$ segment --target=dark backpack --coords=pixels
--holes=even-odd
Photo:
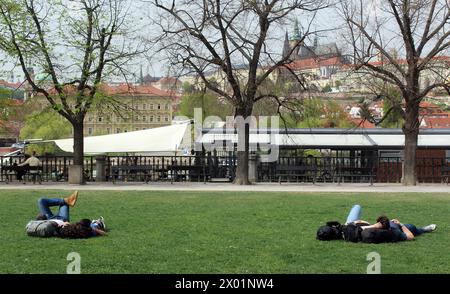
[[[361,241],[364,243],[372,243],[376,244],[383,243],[396,242],[395,233],[391,230],[382,229],[378,229],[372,228],[373,229],[368,229],[364,230],[361,234]]]
[[[363,230],[362,230],[361,226],[353,223],[348,223],[350,224],[345,225],[342,227],[343,237],[345,241],[349,242],[353,242],[355,243],[361,241],[361,234]]]
[[[323,241],[337,240],[341,240],[342,238],[342,227],[340,223],[335,221],[331,222],[327,222],[325,226],[322,226],[317,230],[316,239]]]

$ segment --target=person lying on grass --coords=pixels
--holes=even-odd
[[[437,227],[436,223],[421,228],[417,228],[414,224],[403,224],[397,219],[388,220],[390,219],[383,215],[378,217],[375,224],[371,225],[366,221],[360,220],[361,210],[362,209],[360,205],[354,205],[351,210],[347,218],[346,224],[352,223],[357,224],[365,224],[360,228],[363,230],[374,229],[378,229],[389,230],[393,232],[393,241],[410,241],[415,239],[415,237],[425,233],[429,233],[435,231]]]
[[[361,230],[374,229],[378,229],[391,230],[394,236],[394,240],[399,241],[409,241],[413,240],[418,236],[423,234],[432,232],[436,230],[437,226],[436,224],[431,224],[421,228],[417,228],[414,224],[403,224],[397,219],[390,220],[385,216],[378,216],[376,224],[368,226],[363,226]]]
[[[83,219],[76,223],[70,223],[70,217],[69,212],[71,207],[75,206],[78,196],[78,191],[76,191],[68,197],[64,198],[40,198],[38,202],[39,213],[35,221],[31,221],[28,223],[26,228],[28,235],[32,236],[47,237],[56,236],[62,238],[69,238],[73,239],[80,238],[87,238],[97,236],[102,236],[106,235],[106,228],[103,217],[101,217],[97,220],[92,221],[88,219]],[[55,215],[50,209],[55,206],[59,207],[58,213]]]
[[[354,205],[351,210],[344,225],[342,225],[336,221],[327,222],[326,225],[320,226],[316,234],[316,239],[321,241],[342,240],[349,242],[378,243],[397,242],[399,241],[414,240],[416,236],[426,233],[432,232],[436,230],[437,226],[434,224],[429,225],[422,228],[418,228],[414,225],[410,224],[403,225],[398,219],[389,220],[386,216],[379,216],[376,223],[372,225],[369,222],[361,220],[361,211],[362,209],[360,205]]]

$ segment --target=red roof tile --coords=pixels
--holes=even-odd
[[[166,84],[177,84],[182,82],[177,78],[175,77],[164,77],[162,78],[161,79],[157,81],[157,83]]]
[[[24,101],[23,100],[15,99],[10,99],[10,103],[15,106],[20,106],[24,104]]]
[[[165,91],[149,85],[143,85],[145,86],[138,85],[138,86],[126,84],[120,84],[122,85],[114,86],[106,85],[102,85],[101,90],[111,95],[132,95],[156,97],[171,97],[175,96],[173,92]]]
[[[450,63],[450,56],[437,56],[433,58],[432,59],[432,60],[437,61],[441,61],[445,62]],[[375,61],[368,63],[374,66],[381,66],[385,64],[387,65],[390,64],[390,61],[386,59],[385,61]],[[407,64],[407,60],[405,59],[397,59],[396,63],[397,62],[400,65],[405,65]]]
[[[12,83],[2,80],[0,80],[0,86],[11,88],[17,89],[23,86],[22,85],[21,83]]]
[[[177,95],[173,92],[161,90],[152,86],[148,85],[141,86],[141,85],[122,84],[118,85],[112,85],[102,84],[99,88],[99,92],[101,92],[109,95],[126,96],[135,96],[158,97],[171,97],[175,98]],[[65,90],[68,94],[75,93],[76,89],[76,86],[66,86]],[[55,95],[57,91],[54,89],[49,90],[50,94]]]
[[[17,150],[19,149],[12,147],[0,147],[0,154],[4,154],[16,151]]]
[[[323,59],[316,59],[312,58],[296,60],[291,63],[287,64],[286,66],[294,70],[314,69],[323,66],[343,65],[339,57],[331,57],[333,58]]]
[[[372,129],[377,127],[372,123],[367,120],[363,119],[351,119],[352,122],[359,128]]]
[[[439,106],[430,102],[426,101],[421,101],[419,107],[422,108],[439,108]]]
[[[440,118],[425,117],[424,119],[426,126],[423,128],[450,128],[450,117],[438,117]]]

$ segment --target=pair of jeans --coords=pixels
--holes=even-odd
[[[347,217],[345,224],[348,224],[361,219],[361,215],[362,207],[359,205],[354,205],[351,209]]]
[[[46,216],[48,220],[55,219],[61,220],[67,222],[71,221],[70,220],[69,213],[69,207],[62,198],[41,198],[38,202],[40,213]],[[52,212],[50,207],[54,207],[52,206],[59,206],[59,210],[57,214],[55,216]]]
[[[421,228],[417,228],[415,225],[411,224],[404,224],[405,227],[409,229],[414,236],[418,236],[424,233],[426,232]]]

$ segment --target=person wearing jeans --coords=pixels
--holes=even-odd
[[[421,228],[417,228],[415,225],[411,224],[402,224],[399,220],[395,219],[394,219],[390,221],[390,229],[394,231],[395,232],[397,236],[399,241],[407,241],[414,240],[416,236],[418,236],[425,233],[429,233],[435,231],[437,227],[436,224],[432,224]]]
[[[69,206],[64,199],[60,198],[41,198],[38,202],[39,209],[40,213],[40,215],[44,216],[48,220],[60,220],[64,222],[68,222],[70,221],[69,210]],[[55,207],[56,206],[60,207],[59,208],[58,212],[55,216],[51,210],[51,207]]]
[[[360,220],[362,209],[362,207],[361,206],[357,204],[352,207],[347,217],[345,224],[346,225],[350,223],[356,222],[356,221]]]
[[[433,232],[438,227],[434,224],[419,228],[412,224],[401,224],[396,218],[390,221],[386,216],[381,216],[377,219],[377,223],[373,225],[365,221],[360,220],[362,211],[362,207],[357,204],[352,207],[347,217],[345,224],[354,223],[364,223],[368,225],[362,227],[363,230],[371,228],[385,229],[389,229],[393,230],[396,234],[399,241],[410,240],[414,240],[414,237],[426,233]],[[381,221],[385,219],[387,221]],[[388,225],[384,223],[390,223]]]
[[[70,221],[69,207],[73,207],[77,200],[78,194],[77,190],[68,197],[64,198],[40,198],[38,201],[39,213],[36,220],[49,220],[54,222],[61,227],[67,225]],[[55,207],[55,206],[59,207],[58,213],[56,215],[52,213],[51,207]]]
[[[404,226],[408,228],[408,229],[414,236],[418,236],[424,233],[430,232],[424,228],[417,228],[415,225],[411,224],[404,224]]]
[[[78,190],[68,197],[64,198],[40,198],[38,202],[39,212],[36,220],[47,220],[54,222],[58,225],[58,235],[63,238],[85,238],[95,236],[101,236],[106,235],[105,229],[106,228],[103,217],[94,221],[87,219],[83,219],[75,224],[70,224],[70,216],[69,212],[70,208],[74,206],[77,200],[78,194]],[[55,207],[59,207],[58,213],[54,214],[50,208]]]

